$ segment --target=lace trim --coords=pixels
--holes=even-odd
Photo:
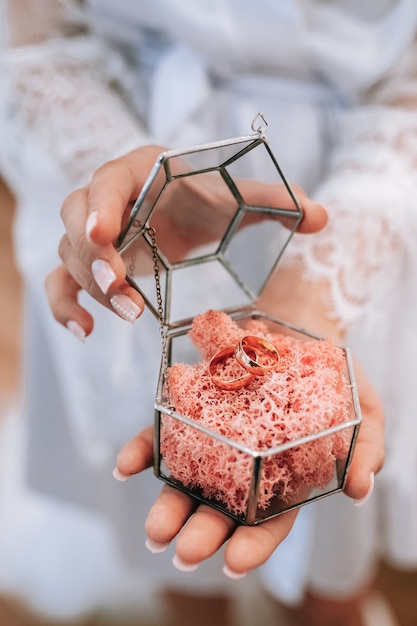
[[[366,97],[367,101],[372,102],[391,107],[414,110],[415,112],[417,105],[417,40],[415,40],[413,45],[401,58],[396,66],[386,76],[367,92]]]
[[[386,76],[364,95],[364,106],[343,115],[340,120],[338,140],[330,164],[330,174],[316,192],[316,199],[332,211],[331,219],[323,232],[311,237],[295,236],[286,254],[286,263],[301,262],[306,276],[311,281],[327,279],[329,287],[329,316],[337,320],[344,329],[365,316],[372,323],[387,315],[393,294],[398,293],[398,285],[404,285],[404,273],[407,268],[417,264],[415,245],[417,230],[415,199],[417,195],[417,129],[416,122],[417,94],[417,39],[413,45]]]
[[[119,78],[125,76],[126,70],[120,58],[87,37],[79,37],[68,40],[57,40],[32,48],[22,48],[9,51],[5,57],[5,64],[9,79],[8,104],[9,119],[17,118],[32,138],[32,142],[57,162],[73,184],[79,184],[87,180],[95,169],[105,161],[135,146],[145,143],[147,138],[142,125],[129,108],[122,84]]]
[[[326,278],[329,285],[330,303],[330,316],[338,320],[342,328],[346,328],[365,314],[380,318],[397,286],[408,258],[414,254],[417,225],[412,199],[417,197],[417,132],[414,113],[374,108],[361,111],[349,116],[345,123],[342,144],[334,158],[332,174],[317,191],[315,198],[331,210],[329,222],[323,231],[313,236],[295,235],[286,254],[286,263],[302,262],[306,277],[314,282]]]

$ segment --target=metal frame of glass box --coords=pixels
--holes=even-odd
[[[209,429],[176,412],[166,392],[166,368],[176,361],[177,343],[184,347],[194,315],[199,311],[182,310],[182,305],[186,298],[180,297],[180,304],[175,302],[176,272],[182,273],[197,291],[204,281],[200,272],[217,271],[230,282],[233,302],[229,301],[221,308],[239,323],[250,318],[263,319],[285,332],[296,334],[301,340],[308,338],[320,341],[318,337],[285,321],[280,320],[256,309],[256,302],[303,217],[303,212],[294,193],[279,166],[268,144],[263,127],[259,127],[254,134],[188,148],[163,152],[158,157],[133,207],[128,221],[119,238],[116,246],[126,263],[128,282],[142,294],[149,308],[160,322],[162,338],[162,358],[155,403],[155,457],[154,470],[157,477],[197,499],[210,505],[244,524],[255,524],[343,489],[346,479],[361,419],[360,407],[349,348],[339,347],[345,355],[346,369],[352,392],[352,419],[347,422],[265,451],[252,450]],[[232,447],[240,454],[248,455],[254,464],[245,515],[234,515],[223,502],[201,496],[200,488],[190,488],[180,483],[164,465],[164,460],[160,452],[160,435],[163,419],[174,419],[223,445]],[[215,244],[208,249],[198,249],[195,255],[172,259],[158,245],[158,234],[153,230],[152,222],[173,183],[196,175],[201,176],[220,176],[230,194],[235,209],[228,224]],[[321,437],[329,437],[346,428],[351,430],[349,451],[345,458],[335,465],[333,481],[324,489],[313,490],[304,499],[283,506],[278,497],[266,511],[257,509],[257,497],[263,465],[266,458],[284,453],[287,449],[306,445]],[[269,170],[269,182],[280,182],[286,190],[289,207],[254,206],[246,203],[235,173],[237,162],[250,157],[254,149],[262,150]],[[247,215],[263,224],[262,218],[268,218],[268,229],[278,228],[280,244],[273,258],[269,258],[258,276],[248,285],[245,272],[257,265],[258,255],[241,265],[235,260],[246,256],[247,244],[235,244],[240,239]],[[159,288],[144,289],[142,278],[136,279],[130,253],[138,245],[140,253],[156,269]],[[251,228],[266,228],[261,226],[248,226],[249,234]],[[212,308],[208,299],[206,308]]]

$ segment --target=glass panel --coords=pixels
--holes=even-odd
[[[296,444],[285,451],[266,457],[259,463],[255,456],[218,439],[216,434],[202,431],[176,417],[162,412],[159,416],[159,440],[158,473],[159,477],[184,490],[194,497],[242,521],[253,524],[306,504],[314,500],[341,490],[343,486],[346,464],[352,446],[354,427],[350,426],[336,433],[324,434],[314,440],[300,445]]]
[[[304,505],[314,500],[339,490],[343,487],[346,467],[353,441],[354,427],[348,426],[340,431],[319,437],[312,441],[294,447],[265,459],[260,477],[258,503],[256,519],[261,520],[278,514],[292,508]]]
[[[169,359],[170,363],[186,363],[189,365],[193,365],[201,362],[201,355],[197,348],[191,342],[187,334],[182,333],[172,336],[168,341],[168,349],[170,357]],[[169,405],[169,397],[165,400]]]
[[[211,308],[235,310],[256,301],[301,218],[301,213],[269,149],[259,137],[207,145],[178,152],[167,152],[158,159],[132,211],[130,219],[119,240],[119,248],[124,256],[127,270],[132,284],[141,291],[153,312],[157,310],[155,292],[142,277],[155,276],[154,260],[148,248],[151,235],[148,227],[155,231],[158,262],[158,271],[162,274],[164,321],[171,326],[189,322],[195,315]],[[254,169],[253,152],[255,148],[264,158],[261,169]],[[265,187],[265,180],[276,184]],[[147,240],[145,247],[140,239]]]
[[[182,488],[195,497],[243,521],[246,517],[247,509],[251,491],[254,461],[252,456],[197,429],[169,415],[160,414],[160,451],[158,472],[160,477],[177,487]]]
[[[211,309],[226,309],[237,305],[246,306],[253,300],[243,289],[236,280],[235,276],[231,275],[227,268],[217,259],[206,263],[185,266],[172,271],[170,309],[168,318],[169,322],[184,320],[184,324],[191,317]]]
[[[223,179],[218,172],[210,172],[173,180],[169,182],[160,196],[150,219],[150,225],[155,229],[159,252],[169,265],[180,263],[187,259],[197,258],[202,255],[209,256],[214,254],[238,209],[237,202]]]
[[[279,165],[266,143],[261,142],[256,145],[256,149],[246,151],[240,154],[239,158],[234,160],[229,163],[225,164],[225,168],[234,179],[240,178],[257,180],[273,184],[279,184],[284,183],[284,175],[281,171]],[[287,208],[294,209],[293,204]]]
[[[283,227],[278,217],[269,217],[265,220],[261,215],[262,221],[254,224],[254,219],[258,219],[254,214],[246,212],[243,217],[239,231],[231,237],[225,249],[224,256],[233,273],[239,276],[253,295],[253,300],[256,300],[280,257],[292,233]]]
[[[160,163],[156,163],[153,170],[147,180],[139,196],[132,209],[127,222],[123,227],[116,245],[117,249],[124,249],[142,232],[151,212],[161,193],[166,183],[165,172]]]
[[[259,142],[252,139],[247,141],[232,142],[224,145],[218,144],[209,145],[196,150],[190,149],[174,156],[168,156],[165,163],[168,174],[168,178],[176,176],[183,176],[200,170],[213,169],[217,168],[222,164],[236,157],[249,147],[256,145]]]

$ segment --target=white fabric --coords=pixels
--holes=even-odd
[[[249,133],[253,115],[262,110],[269,121],[269,142],[289,179],[298,183],[332,209],[334,216],[323,235],[294,238],[284,262],[301,257],[312,280],[325,275],[331,283],[333,313],[348,330],[349,342],[385,400],[388,411],[388,458],[373,498],[360,513],[348,502],[333,497],[317,505],[299,532],[305,552],[287,547],[298,543],[296,537],[268,563],[265,576],[272,590],[296,600],[306,584],[328,593],[349,593],[368,576],[376,552],[386,552],[399,562],[417,563],[416,407],[414,318],[417,309],[416,252],[416,118],[417,74],[416,55],[417,3],[413,0],[334,1],[294,0],[248,2],[240,0],[144,0],[139,4],[133,0],[90,0],[84,11],[56,13],[51,39],[19,48],[8,48],[2,56],[0,95],[0,169],[17,195],[19,211],[16,226],[17,257],[27,282],[29,337],[26,371],[28,436],[27,471],[30,486],[72,502],[91,507],[110,521],[124,544],[142,543],[140,490],[110,487],[106,480],[120,444],[151,420],[160,338],[150,314],[132,327],[88,301],[97,321],[94,333],[83,346],[50,319],[43,291],[44,274],[57,263],[57,243],[62,230],[58,213],[63,198],[74,186],[84,183],[100,163],[149,140],[177,147]],[[145,571],[155,581],[169,565],[163,557],[160,568]],[[145,491],[147,503],[160,487],[151,480]],[[340,568],[336,566],[329,536],[338,546]],[[295,574],[282,583],[289,558]],[[20,565],[10,557],[5,566],[11,571]],[[138,563],[149,563],[138,547]],[[202,584],[204,573],[193,576],[193,582]],[[385,524],[376,530],[377,511]],[[261,175],[259,163],[253,162],[253,173]],[[57,6],[70,8],[71,2],[60,1]],[[101,563],[90,549],[91,562]],[[9,541],[6,527],[0,541]]]

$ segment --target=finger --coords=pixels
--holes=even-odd
[[[96,171],[88,188],[88,212],[87,235],[90,240],[100,245],[104,245],[115,241],[120,232],[125,211],[137,198],[154,164],[157,157],[164,150],[159,146],[145,146],[117,159],[106,163]]]
[[[114,274],[109,262],[102,259],[95,259],[90,267],[85,265],[85,261],[82,261],[74,251],[66,235],[60,240],[59,253],[67,270],[79,287],[83,289],[104,306],[111,310],[127,321],[133,323],[142,314],[145,304],[142,295],[126,281],[124,271],[122,281],[113,280]],[[69,315],[61,306],[61,316]],[[110,273],[110,278],[106,277]]]
[[[240,526],[235,530],[226,547],[225,554],[225,560],[227,568],[232,572],[236,574],[243,574],[264,564],[279,545],[288,535],[295,521],[298,511],[292,510],[260,524],[256,526]]]
[[[293,198],[284,184],[278,185],[268,184],[257,181],[242,181],[240,188],[243,194],[246,203],[261,206],[268,206],[296,211],[296,205]],[[328,217],[327,212],[323,206],[315,202],[307,196],[302,188],[297,185],[292,185],[291,189],[295,196],[303,211],[303,218],[296,232],[303,233],[312,233],[320,231],[326,225]],[[285,217],[282,223],[286,224]],[[287,226],[292,227],[292,222]]]
[[[145,527],[147,535],[153,543],[165,545],[170,543],[176,536],[194,511],[196,504],[195,500],[178,490],[168,485],[164,485],[159,496],[150,510],[145,523]]]
[[[315,202],[306,196],[301,197],[301,205],[303,209],[303,218],[297,230],[300,233],[314,233],[320,231],[326,226],[328,219],[328,215],[326,209],[320,204]]]
[[[303,211],[303,217],[297,229],[297,233],[314,233],[323,229],[327,223],[328,217],[327,211],[322,205],[317,203],[307,196],[303,189],[297,185],[292,185],[291,189],[295,196]],[[294,208],[294,201],[286,188],[283,184],[280,188],[280,197],[282,197],[282,204],[283,208]],[[270,206],[276,206],[278,200],[271,198],[271,202],[275,202]],[[276,197],[276,190],[274,194]]]
[[[80,287],[67,270],[64,265],[61,265],[48,274],[45,281],[45,287],[47,294],[50,308],[54,316],[57,321],[71,330],[81,339],[90,334],[93,328],[94,322],[92,316],[82,307],[78,304],[78,295]]]
[[[326,226],[328,219],[328,215],[326,209],[320,204],[309,198],[301,187],[297,185],[292,185],[291,188],[303,211],[303,218],[297,230],[300,233],[314,233],[320,231]]]
[[[59,248],[60,257],[68,267],[75,280],[94,297],[94,289],[90,289],[91,271],[93,271],[95,281],[101,292],[105,294],[110,290],[117,291],[125,281],[126,268],[124,262],[115,249],[111,240],[98,245],[90,242],[86,234],[86,223],[88,211],[88,190],[84,188],[71,193],[64,201],[61,210],[61,216],[65,226],[66,234],[61,240]],[[76,267],[80,270],[80,274],[76,274]]]
[[[231,518],[216,510],[206,505],[200,505],[181,532],[177,540],[176,549],[177,556],[182,562],[190,565],[199,563],[213,555],[223,544],[229,537],[237,524]]]
[[[117,457],[117,467],[121,474],[127,477],[139,473],[152,465],[153,461],[153,426],[149,426],[124,445]]]
[[[359,430],[354,453],[345,488],[345,493],[356,500],[360,500],[366,496],[372,488],[372,476],[380,471],[384,462],[384,411],[382,403],[371,383],[357,362],[355,362],[355,372],[363,419]]]

